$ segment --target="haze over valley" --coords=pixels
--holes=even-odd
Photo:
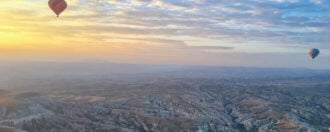
[[[31,62],[29,63],[19,63],[8,65],[1,65],[0,129],[20,131],[110,131],[197,131],[290,131],[327,131],[330,123],[330,98],[329,94],[330,78],[330,70],[315,70],[300,68],[293,69],[271,68],[225,67],[147,65],[116,64],[103,62],[93,63],[84,62],[76,63],[46,62]]]

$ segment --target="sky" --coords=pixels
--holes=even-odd
[[[302,67],[330,69],[330,0],[324,0],[67,0],[68,8],[58,17],[49,9],[47,0],[0,0],[0,61],[7,61],[25,60],[37,61],[88,61],[92,60],[122,63],[165,64],[235,66],[262,67]],[[308,57],[307,52],[311,48],[318,48],[322,51],[320,55],[315,61]]]

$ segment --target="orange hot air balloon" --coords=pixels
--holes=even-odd
[[[57,17],[67,8],[67,4],[65,0],[49,0],[48,4],[51,10],[52,8],[53,12],[57,15]]]

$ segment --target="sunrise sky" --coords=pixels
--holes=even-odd
[[[27,60],[58,61],[83,61],[96,60],[123,63],[172,64],[207,65],[240,66],[275,67],[293,67],[330,68],[330,0],[324,0],[66,0],[68,4],[67,10],[58,18],[48,7],[48,0],[0,0],[0,60],[5,61]],[[313,60],[307,56],[307,49],[316,47],[322,51],[317,59]]]

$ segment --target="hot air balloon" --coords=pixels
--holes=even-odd
[[[67,4],[65,0],[49,0],[48,4],[51,10],[52,8],[53,12],[57,15],[58,18],[60,14],[67,8]]]
[[[308,52],[309,56],[313,58],[314,59],[319,55],[320,51],[318,49],[314,48],[313,49],[309,49]]]

